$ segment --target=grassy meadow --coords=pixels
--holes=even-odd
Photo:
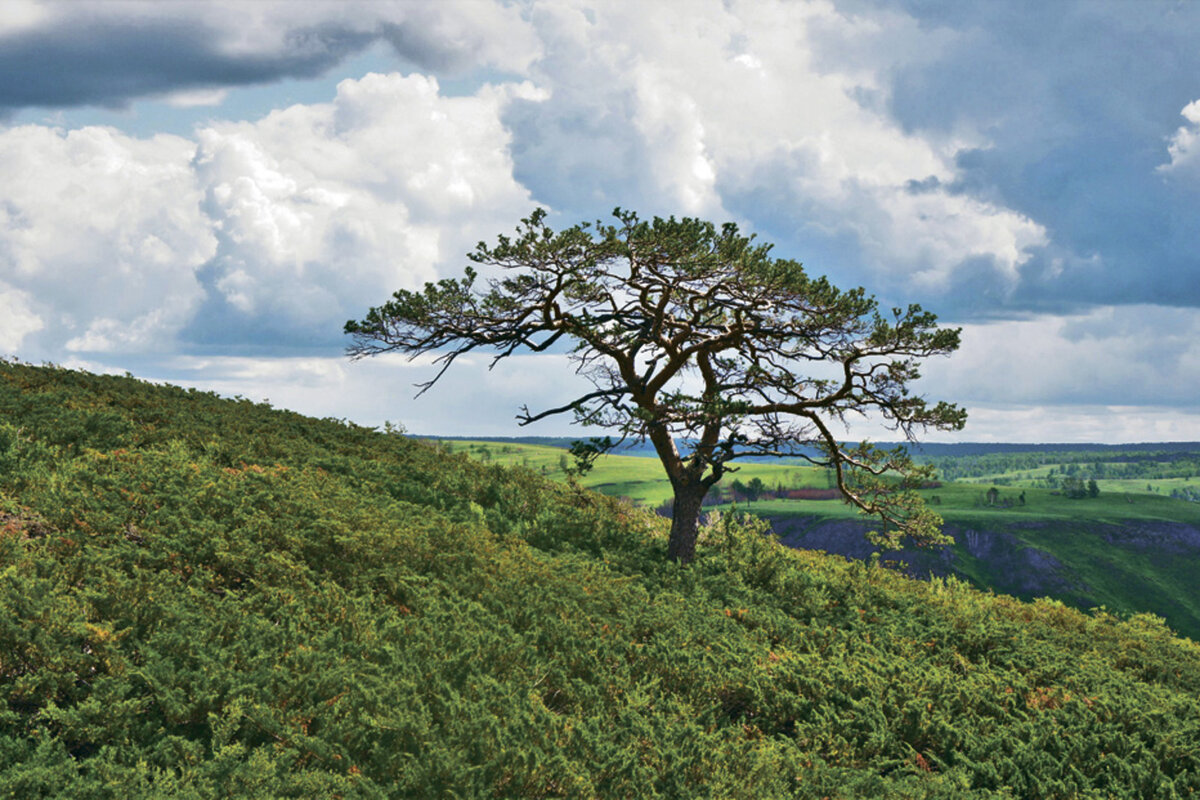
[[[609,496],[628,498],[637,504],[655,508],[672,497],[672,490],[659,461],[652,457],[615,454],[606,454],[598,458],[592,470],[580,478],[579,483],[583,486]],[[442,439],[439,444],[450,452],[464,453],[475,459],[507,466],[522,466],[552,480],[566,480],[573,463],[570,453],[562,448],[543,445],[473,440]],[[747,483],[757,477],[770,489],[780,486],[787,488],[826,488],[831,485],[823,469],[797,464],[743,463],[721,483],[725,488],[735,479]]]
[[[948,483],[921,492],[949,522],[995,521],[1078,520],[1114,521],[1144,519],[1200,524],[1200,505],[1170,498],[1171,489],[1186,487],[1200,488],[1200,479],[1179,478],[1099,480],[1100,495],[1096,498],[1072,499],[1053,489],[1034,488],[1034,478],[1024,479],[1030,470],[1018,470]],[[582,486],[610,496],[628,498],[640,505],[656,507],[673,496],[661,466],[655,457],[607,454],[598,458],[593,469],[578,480]],[[499,441],[442,439],[439,444],[449,452],[464,454],[486,463],[525,467],[549,479],[565,481],[573,462],[568,451],[558,447]],[[824,469],[797,463],[765,463],[743,462],[718,485],[726,491],[734,479],[746,483],[757,477],[769,488],[827,488],[834,485]],[[741,506],[769,516],[784,515],[813,515],[846,518],[858,517],[856,510],[836,500],[801,500],[763,499]],[[995,486],[999,492],[999,505],[988,505],[986,495],[1000,477],[1012,483]]]

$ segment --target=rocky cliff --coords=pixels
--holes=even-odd
[[[1163,616],[1178,632],[1200,640],[1200,593],[1193,581],[1200,573],[1200,527],[1172,521],[1130,520],[1127,524],[1107,522],[1082,523],[1016,522],[985,527],[948,523],[944,529],[956,539],[953,547],[935,550],[908,549],[880,554],[885,562],[917,578],[953,575],[998,592],[1028,598],[1047,596],[1084,610],[1102,605],[1125,613],[1150,612]],[[772,526],[783,544],[800,549],[819,550],[856,559],[868,559],[876,549],[864,537],[871,523],[853,520],[798,516],[772,518]]]

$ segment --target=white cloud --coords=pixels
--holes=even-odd
[[[43,4],[39,3],[34,0],[8,0],[0,6],[0,36],[10,36],[25,30],[33,28],[44,22],[49,15]]]
[[[1033,249],[1049,241],[1044,227],[1014,210],[946,188],[958,176],[954,158],[964,149],[986,146],[986,138],[968,130],[940,136],[903,130],[887,113],[888,73],[899,62],[922,58],[922,50],[937,50],[949,34],[924,30],[903,14],[851,17],[829,2],[712,2],[691,4],[686,20],[670,5],[607,4],[593,9],[579,3],[535,3],[530,18],[546,42],[546,55],[533,72],[553,97],[536,110],[513,116],[517,150],[540,169],[531,183],[561,204],[594,201],[628,204],[629,194],[657,210],[720,217],[737,197],[752,197],[801,229],[854,238],[880,282],[942,288],[959,265],[970,260],[989,259],[1011,285]]]
[[[414,38],[422,42],[416,49],[433,50],[436,59],[447,65],[480,64],[519,74],[525,74],[531,62],[541,54],[541,44],[533,30],[524,19],[520,5],[506,2],[482,2],[478,0],[444,0],[438,3],[411,1],[394,3],[386,10],[376,3],[368,1],[361,6],[364,12],[378,14],[385,37],[402,53],[411,50]],[[331,0],[331,14],[344,14],[343,3]],[[283,3],[290,8],[294,3]]]
[[[65,349],[72,352],[101,352],[116,351],[139,352],[173,349],[172,334],[186,322],[194,305],[192,298],[166,297],[160,300],[161,305],[146,312],[121,319],[105,316],[93,318],[83,335],[70,338],[64,345]]]
[[[436,79],[417,76],[369,74],[359,80],[343,80],[332,103],[293,106],[251,123],[220,123],[200,131],[195,165],[198,181],[206,189],[206,210],[218,224],[220,245],[215,263],[215,288],[239,313],[271,315],[286,327],[328,323],[365,310],[365,303],[379,303],[396,288],[413,288],[437,277],[438,265],[457,262],[475,242],[508,227],[534,204],[527,191],[513,179],[508,136],[498,117],[510,94],[530,94],[527,87],[486,87],[472,97],[441,97]]]
[[[1126,443],[1200,441],[1200,413],[1194,410],[1173,408],[1166,406],[1133,406],[1089,404],[1043,405],[993,405],[971,402],[967,407],[970,416],[967,429],[950,440],[938,434],[927,438],[932,441],[1007,442],[1036,443]]]
[[[178,108],[188,108],[208,106],[219,106],[228,96],[229,90],[224,88],[216,89],[200,89],[175,92],[165,95],[162,99],[167,105]]]
[[[259,63],[250,83],[316,74],[380,38],[429,72],[493,68],[530,78],[448,98],[431,76],[371,75],[343,82],[328,103],[291,106],[254,121],[209,123],[193,136],[138,139],[107,128],[0,127],[0,349],[60,360],[63,349],[99,364],[115,352],[174,351],[181,336],[268,347],[336,341],[340,324],[400,288],[461,272],[463,252],[511,226],[538,201],[573,214],[603,214],[614,205],[721,220],[740,215],[785,237],[779,251],[804,256],[806,236],[834,243],[847,264],[863,260],[877,292],[914,284],[926,294],[954,284],[964,264],[988,263],[1008,284],[1049,235],[1040,222],[959,185],[957,157],[990,144],[985,130],[934,131],[900,126],[891,113],[890,83],[898,67],[932,59],[961,34],[923,25],[901,12],[849,12],[829,1],[695,0],[682,15],[677,5],[544,0],[513,4],[462,2],[342,2],[8,3],[0,11],[0,33],[8,43],[31,31],[48,40],[60,26],[72,27],[57,43],[68,53],[90,27],[112,39],[128,32],[187,29],[204,68],[179,80],[117,60],[113,74],[56,103],[115,102],[148,93],[180,106],[220,102],[225,88],[207,83],[211,65]],[[1200,324],[1190,310],[1137,306],[966,327],[963,352],[927,367],[929,393],[979,409],[963,438],[1031,438],[1002,428],[1011,423],[1044,438],[1108,438],[1100,421],[1137,439],[1137,420],[1170,438],[1189,438],[1190,411],[1162,411],[1162,402],[1195,409],[1200,385]],[[198,385],[370,423],[390,417],[427,432],[508,433],[521,402],[550,404],[571,385],[569,368],[552,358],[507,361],[491,373],[463,362],[421,401],[408,401],[428,368],[381,359],[350,365],[339,359],[219,359],[175,364]],[[1200,106],[1188,104],[1162,170],[1194,170],[1200,162]]]
[[[643,65],[636,70],[636,93],[638,104],[634,125],[645,141],[657,143],[659,152],[650,162],[654,179],[678,205],[681,213],[696,216],[707,216],[722,209],[715,185],[716,173],[706,145],[706,131],[700,110],[694,100],[686,95],[666,90],[654,66]]]
[[[523,428],[518,428],[513,420],[522,403],[536,410],[565,403],[588,388],[562,356],[523,356],[511,358],[489,373],[484,357],[460,359],[434,388],[417,399],[415,383],[431,378],[436,370],[427,357],[411,362],[394,354],[356,362],[340,358],[172,357],[145,363],[136,370],[140,377],[269,403],[311,416],[342,418],[375,428],[388,420],[402,424],[414,434],[473,436],[500,435],[589,436],[601,431],[571,425],[567,414]],[[930,433],[925,439],[935,441],[1012,442],[1105,442],[1200,441],[1200,410],[1194,405],[1180,408],[1164,403],[1087,403],[987,401],[977,396],[949,396],[930,386],[933,396],[960,401],[971,415],[963,433]],[[853,440],[896,441],[896,433],[854,416],[837,432]],[[99,373],[123,374],[125,364],[69,357],[63,365]]]
[[[56,363],[66,369],[86,371],[94,374],[123,376],[132,374],[129,370],[100,362],[81,358],[75,355],[71,355]]]
[[[0,307],[3,311],[0,315],[0,354],[16,354],[25,336],[43,328],[44,323],[37,314],[32,311],[31,306],[32,299],[28,293],[8,287],[0,280]]]
[[[928,361],[924,383],[932,396],[965,403],[1032,405],[1055,404],[1096,404],[1149,407],[1170,405],[1200,410],[1200,309],[1153,306],[1112,306],[1066,316],[1039,315],[1028,319],[963,325],[962,348],[948,358]]]
[[[473,244],[508,228],[535,203],[513,176],[508,133],[500,122],[500,112],[513,96],[533,100],[545,96],[529,85],[484,86],[474,96],[443,97],[433,77],[371,74],[342,82],[332,103],[291,106],[253,122],[210,124],[193,141],[172,135],[139,140],[109,128],[90,127],[68,132],[38,125],[0,131],[0,279],[27,300],[5,325],[6,341],[21,343],[34,329],[28,319],[41,320],[39,341],[46,353],[169,350],[184,328],[237,324],[273,332],[269,345],[287,345],[289,336],[337,342],[343,320],[383,301],[397,288],[412,288],[437,277],[439,267],[456,275]],[[225,305],[219,321],[195,317],[207,298],[209,310]]]
[[[1183,108],[1180,113],[1190,124],[1179,127],[1171,138],[1168,148],[1170,162],[1160,166],[1159,170],[1164,172],[1194,170],[1200,170],[1200,100],[1196,100]]]
[[[78,348],[143,350],[161,348],[186,321],[203,296],[194,271],[216,251],[210,222],[200,211],[200,196],[189,164],[195,145],[172,135],[139,140],[107,128],[86,128],[69,132],[38,126],[24,126],[0,131],[0,276],[1,280],[23,294],[25,314],[36,314],[50,339]],[[24,334],[37,330],[24,325]]]
[[[412,433],[451,435],[516,435],[515,416],[524,403],[537,410],[565,403],[591,386],[574,374],[565,356],[513,356],[489,372],[486,357],[461,357],[434,387],[418,398],[415,384],[432,378],[438,371],[429,358],[407,359],[395,354],[354,362],[341,358],[287,358],[175,357],[151,367],[141,377],[164,378],[170,383],[210,390],[228,396],[239,395],[255,401],[268,400],[273,405],[317,417],[332,416],[375,427],[387,420],[401,423]],[[584,435],[584,430],[570,425],[570,414],[519,429],[525,435]]]

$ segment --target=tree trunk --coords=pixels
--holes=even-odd
[[[699,485],[682,488],[676,488],[675,493],[670,534],[668,545],[668,558],[675,559],[684,565],[694,559],[702,502],[707,492],[707,487]]]

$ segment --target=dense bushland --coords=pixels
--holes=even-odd
[[[0,795],[26,798],[241,797],[1188,797],[1200,787],[1200,646],[1174,636],[1154,617],[1087,616],[1050,601],[1030,603],[984,594],[952,581],[917,582],[876,566],[777,547],[753,521],[720,520],[706,528],[697,560],[686,569],[666,563],[664,522],[608,498],[545,481],[531,472],[476,464],[402,437],[134,380],[0,362]]]

